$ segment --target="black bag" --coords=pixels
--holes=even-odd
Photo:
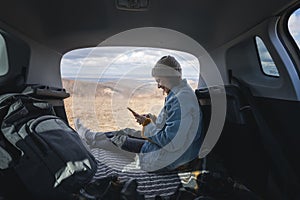
[[[261,198],[242,184],[237,181],[233,179],[224,172],[214,172],[203,170],[205,171],[195,171],[192,176],[188,180],[188,181],[183,183],[181,188],[176,192],[179,193],[175,195],[175,198],[170,199],[179,200],[183,199],[186,200],[190,199],[197,200],[261,200]],[[197,198],[193,197],[196,196]]]
[[[130,178],[126,180],[121,181],[118,177],[117,175],[111,175],[104,178],[94,180],[80,190],[80,193],[76,196],[76,200],[145,200],[144,195],[137,191],[138,184],[136,180],[134,178]]]
[[[45,101],[39,100],[23,94],[9,94],[0,96],[0,119],[1,123],[0,142],[0,165],[1,185],[9,185],[11,192],[20,190],[13,187],[20,183],[11,182],[18,179],[24,186],[26,191],[31,195],[30,199],[68,199],[82,187],[88,183],[96,172],[97,164],[95,159],[82,142],[77,132],[68,125],[63,120],[56,116],[53,107]],[[16,175],[16,177],[11,177],[11,175]]]

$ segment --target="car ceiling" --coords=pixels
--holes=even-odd
[[[85,47],[96,46],[105,39],[115,34],[129,29],[141,27],[162,27],[172,29],[183,33],[191,37],[197,41],[207,49],[212,50],[222,45],[266,19],[279,13],[284,9],[297,1],[293,0],[228,0],[224,1],[216,0],[150,0],[150,4],[147,11],[126,11],[116,9],[115,0],[41,0],[9,0],[1,2],[0,13],[0,20],[5,24],[32,39],[62,54],[70,50]]]

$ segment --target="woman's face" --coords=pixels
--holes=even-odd
[[[160,88],[164,91],[162,92],[165,93],[169,94],[170,90],[170,86],[168,85],[170,85],[169,80],[165,77],[155,77],[155,79],[158,85],[158,88]]]

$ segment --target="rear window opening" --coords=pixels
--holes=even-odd
[[[149,113],[158,114],[163,105],[165,96],[161,90],[157,88],[157,84],[151,74],[151,70],[154,65],[162,56],[171,55],[175,57],[181,65],[182,69],[183,77],[187,79],[193,89],[197,89],[200,70],[199,62],[196,57],[188,53],[166,49],[154,48],[132,47],[97,47],[74,50],[65,54],[61,62],[61,71],[63,87],[70,93],[71,97],[65,100],[65,108],[70,125],[74,127],[74,119],[80,118],[84,125],[96,131],[108,131],[117,130],[123,128],[140,128],[133,117],[126,108],[129,107],[139,113]]]

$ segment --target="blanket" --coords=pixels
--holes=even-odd
[[[137,157],[132,154],[128,154],[124,153],[108,151],[103,149],[95,148],[91,149],[91,151],[98,163],[98,168],[94,178],[99,179],[104,178],[111,175],[117,175],[121,180],[127,180],[130,178],[135,178],[138,184],[137,190],[140,194],[144,195],[145,199],[153,199],[157,196],[166,197],[174,194],[177,190],[181,184],[180,177],[177,172],[166,172],[160,173],[146,172],[139,168],[137,160]]]

